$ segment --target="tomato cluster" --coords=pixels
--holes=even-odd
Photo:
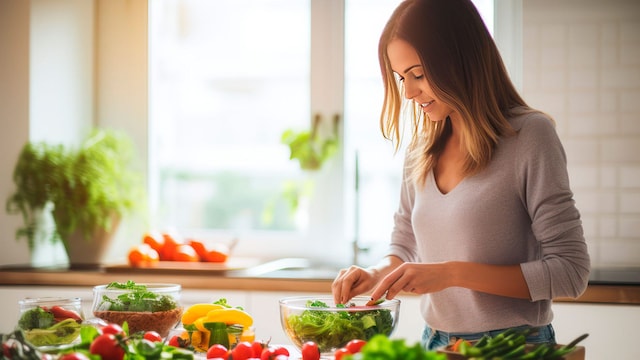
[[[340,360],[347,355],[351,355],[359,353],[364,345],[366,344],[366,341],[358,339],[355,339],[348,342],[345,346],[341,348],[336,350],[334,354],[335,360]]]
[[[129,338],[123,328],[119,324],[111,323],[99,328],[95,337],[89,345],[88,354],[99,356],[103,360],[120,360],[124,359],[125,355],[129,349],[128,344]],[[152,331],[147,331],[142,336],[142,338],[137,340],[134,347],[136,353],[144,357],[151,355],[159,355],[163,350],[163,340],[159,333]],[[83,352],[69,352],[61,355],[57,360],[87,360],[90,358]]]
[[[271,346],[267,343],[256,341],[252,342],[245,341],[237,343],[230,351],[225,346],[217,344],[210,347],[207,352],[206,356],[208,360],[227,360],[231,359],[236,360],[288,360],[290,353],[284,346]]]
[[[229,253],[229,247],[222,243],[214,243],[192,238],[186,239],[174,232],[167,232],[151,231],[143,234],[141,243],[135,245],[129,250],[128,260],[131,266],[145,266],[152,265],[160,261],[205,262],[216,262],[221,263],[227,260]]]

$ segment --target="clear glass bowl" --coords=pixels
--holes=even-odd
[[[19,301],[20,315],[17,328],[23,331],[26,340],[38,348],[71,344],[79,338],[81,324],[84,320],[81,298],[47,297],[41,297],[39,298],[25,298]]]
[[[333,355],[336,350],[342,347],[351,340],[355,339],[368,340],[376,334],[383,334],[389,337],[396,328],[399,316],[400,300],[396,299],[385,301],[377,305],[371,306],[364,305],[371,299],[364,296],[354,297],[346,307],[337,307],[331,296],[300,296],[283,298],[279,302],[281,324],[286,334],[295,346],[300,350],[305,342],[312,341],[317,344],[323,356]],[[310,307],[309,303],[316,301],[324,303],[327,307]]]
[[[177,284],[153,283],[140,283],[131,288],[113,288],[108,285],[100,285],[93,288],[93,298],[92,311],[94,316],[107,322],[122,325],[126,321],[130,334],[143,331],[156,331],[163,337],[167,337],[170,330],[180,322],[183,308],[180,302],[181,292],[181,286]]]

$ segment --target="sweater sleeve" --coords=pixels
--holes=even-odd
[[[394,216],[394,225],[391,237],[391,241],[388,254],[396,256],[406,262],[411,262],[418,261],[416,239],[413,231],[412,220],[412,215],[415,198],[415,190],[411,182],[407,180],[407,165],[405,160],[405,164],[403,170],[402,182],[400,192],[399,207]]]
[[[516,171],[519,177],[520,195],[526,207],[532,222],[532,230],[538,245],[538,253],[526,263],[520,265],[527,283],[532,301],[553,299],[559,297],[568,297],[575,298],[581,295],[587,286],[590,269],[590,261],[584,236],[579,212],[575,205],[569,183],[567,168],[566,155],[552,123],[547,117],[531,116],[524,120],[518,135],[518,148],[516,156]]]

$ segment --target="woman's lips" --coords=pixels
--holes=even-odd
[[[434,103],[436,101],[434,100],[424,103],[421,103],[420,106],[422,107],[423,111],[426,111],[428,107]]]

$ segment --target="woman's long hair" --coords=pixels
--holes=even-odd
[[[380,124],[384,137],[393,141],[398,149],[401,139],[400,117],[403,110],[410,110],[412,114],[412,137],[408,148],[409,178],[424,186],[428,172],[434,168],[447,140],[451,133],[451,121],[430,121],[416,104],[403,100],[403,89],[399,88],[390,65],[386,49],[393,39],[402,39],[414,48],[421,60],[426,78],[438,99],[450,106],[461,118],[461,141],[466,154],[464,172],[468,175],[478,172],[488,165],[500,137],[514,133],[507,119],[511,111],[517,107],[528,107],[511,82],[498,50],[480,15],[471,0],[405,0],[397,7],[384,29],[379,42],[379,57],[385,92]]]

